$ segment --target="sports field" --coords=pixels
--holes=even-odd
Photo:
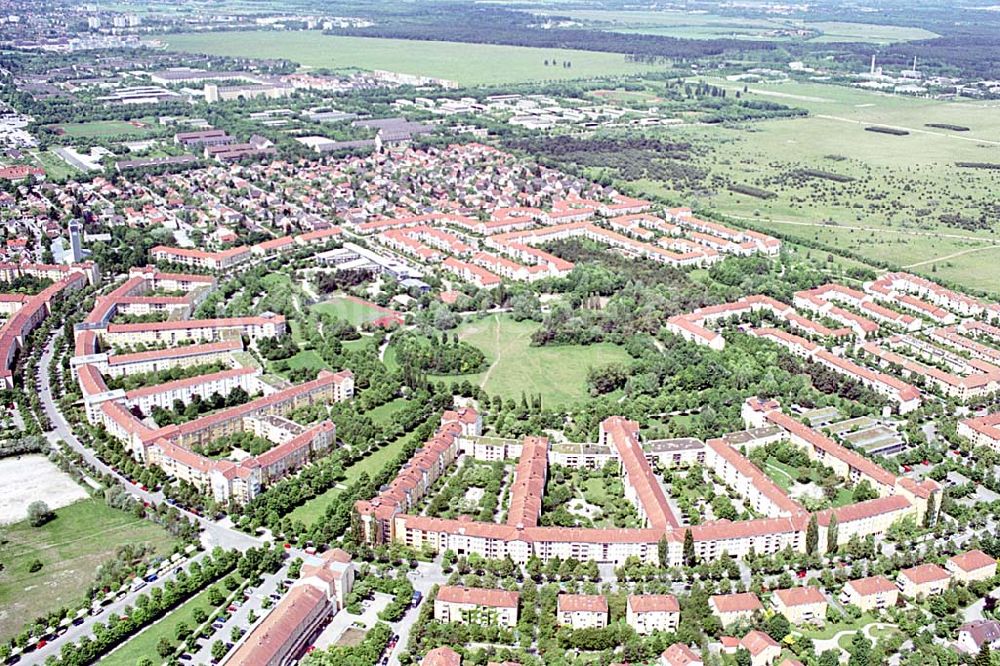
[[[485,319],[462,324],[458,329],[459,337],[483,351],[489,365],[485,371],[470,375],[439,377],[445,381],[469,381],[485,388],[489,394],[516,399],[523,394],[542,394],[543,407],[561,407],[587,398],[586,378],[589,368],[629,359],[622,347],[607,343],[585,346],[574,345],[530,347],[530,336],[540,325],[530,321],[518,322],[507,316],[494,315]]]
[[[837,86],[791,82],[783,84],[742,84],[712,79],[708,80],[751,99],[772,101],[809,110],[810,117],[708,126],[677,126],[661,131],[666,139],[691,142],[702,150],[698,165],[714,185],[693,191],[674,189],[669,183],[638,181],[640,189],[689,205],[702,206],[733,217],[797,237],[817,241],[931,276],[952,280],[967,287],[995,291],[1000,289],[999,241],[984,222],[994,218],[995,193],[1000,185],[998,170],[958,168],[956,162],[989,162],[1000,148],[1000,115],[992,102],[947,102],[883,94]],[[757,187],[776,195],[765,199],[731,191],[729,184]],[[908,130],[907,136],[896,136],[864,130],[873,124]],[[846,182],[801,175],[806,169],[849,178]],[[969,131],[957,132],[926,125],[949,124],[969,127]],[[962,221],[945,224],[950,216],[959,216]]]
[[[7,638],[19,631],[26,621],[65,605],[72,605],[81,601],[86,589],[93,580],[97,567],[112,557],[117,546],[128,543],[149,543],[161,554],[170,553],[175,540],[162,529],[152,523],[107,506],[101,499],[86,499],[57,510],[55,519],[36,529],[24,521],[4,528],[6,540],[0,544],[0,563],[4,564],[0,576],[0,638]],[[43,567],[35,573],[29,573],[29,564],[38,558]]]
[[[65,137],[82,138],[124,136],[140,137],[149,132],[152,128],[138,120],[139,124],[134,124],[130,122],[113,120],[76,123],[69,123],[53,126],[53,128],[61,128]],[[155,121],[153,119],[144,119],[146,123]]]
[[[353,325],[359,327],[364,324],[380,318],[385,314],[373,306],[343,297],[335,297],[310,307],[314,310],[330,314],[340,319],[344,319]]]
[[[545,49],[511,46],[333,36],[316,31],[281,32],[275,31],[170,34],[162,37],[171,50],[231,56],[251,56],[261,58],[287,58],[305,67],[382,69],[409,74],[430,76],[453,80],[465,85],[496,84],[581,78],[635,73],[655,69],[652,65],[627,62],[624,55],[563,49]],[[571,62],[571,67],[562,67],[564,61]]]

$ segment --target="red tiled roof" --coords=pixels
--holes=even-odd
[[[822,603],[826,603],[826,599],[818,588],[813,586],[806,586],[775,590],[774,595],[779,599],[783,606],[790,607]]]
[[[653,612],[679,612],[680,609],[679,604],[675,596],[667,594],[644,594],[642,595],[629,595],[627,602],[632,611],[636,613]]]
[[[693,664],[702,664],[702,659],[691,648],[682,643],[674,643],[665,650],[661,656],[668,666],[689,666]]]
[[[769,648],[780,648],[780,646],[775,640],[765,633],[758,630],[753,630],[744,636],[740,643],[741,646],[749,651],[751,655],[756,657]]]
[[[748,592],[744,593],[740,593],[713,595],[710,597],[710,601],[720,613],[742,612],[759,610],[763,608],[762,604],[756,594]]]
[[[951,557],[947,560],[963,571],[968,572],[972,572],[987,567],[996,565],[997,561],[981,550],[974,549]]]
[[[461,655],[450,647],[442,646],[430,650],[421,662],[421,666],[460,666],[462,659]]]
[[[900,575],[906,578],[915,584],[920,585],[950,578],[950,574],[943,568],[933,563],[926,563],[910,568],[901,570]]]
[[[471,588],[445,585],[439,588],[436,599],[443,602],[462,604],[471,604],[479,606],[506,608],[516,608],[518,604],[519,593],[497,589]]]
[[[558,612],[584,612],[607,613],[608,609],[607,598],[602,595],[559,594],[557,600]]]
[[[845,586],[849,586],[859,595],[864,597],[871,596],[881,593],[896,591],[897,587],[891,580],[882,575],[876,575],[874,576],[848,581]]]

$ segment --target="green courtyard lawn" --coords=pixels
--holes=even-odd
[[[369,411],[366,414],[379,424],[385,424],[391,421],[395,414],[410,404],[409,400],[402,398],[398,398]]]
[[[183,33],[162,36],[170,50],[232,56],[251,56],[261,58],[287,58],[306,67],[381,69],[410,74],[432,76],[453,80],[465,85],[486,85],[631,74],[660,68],[647,64],[628,62],[624,55],[576,50],[431,41],[424,41],[324,35],[318,31],[247,31],[243,32]],[[570,68],[562,66],[565,61],[571,62]]]
[[[31,619],[64,606],[72,606],[82,601],[87,588],[93,580],[97,567],[113,557],[118,546],[129,543],[149,543],[160,554],[169,554],[176,542],[166,531],[150,522],[109,507],[100,499],[85,499],[55,511],[56,518],[37,529],[24,522],[4,527],[6,540],[0,544],[0,609],[0,638],[12,637]],[[29,572],[29,564],[36,559],[42,561],[42,568],[33,574]]]
[[[371,477],[379,472],[402,451],[409,435],[404,435],[346,468],[344,485],[349,485],[358,479],[362,473],[366,473]],[[310,525],[322,517],[335,496],[342,491],[335,486],[297,507],[289,514],[289,518],[294,521],[300,521],[306,525]]]
[[[530,345],[532,334],[540,325],[529,321],[517,322],[505,315],[494,315],[484,319],[464,322],[457,330],[460,339],[477,347],[485,354],[488,365],[486,371],[468,375],[446,376],[431,376],[431,380],[458,381],[466,380],[483,387],[490,395],[499,395],[506,399],[519,399],[522,394],[541,394],[544,407],[562,407],[587,398],[586,378],[589,369],[627,360],[629,356],[622,347],[608,343],[589,345],[567,345],[536,347]]]
[[[815,640],[822,640],[831,638],[841,631],[848,631],[857,630],[877,620],[871,613],[863,613],[857,620],[849,621],[847,620],[835,623],[828,623],[821,628],[797,628],[794,633],[800,634],[808,638]]]
[[[327,313],[340,319],[346,320],[351,324],[359,327],[364,324],[380,318],[384,314],[374,307],[342,297],[334,297],[326,301],[311,306],[313,310]]]

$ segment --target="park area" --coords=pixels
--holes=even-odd
[[[0,638],[8,638],[21,629],[27,621],[62,607],[79,603],[95,578],[95,573],[99,566],[113,558],[118,547],[125,544],[147,543],[159,554],[169,554],[176,541],[164,530],[152,523],[106,505],[102,499],[85,499],[56,510],[54,518],[39,527],[33,527],[26,521],[5,527],[5,539],[0,548]]]
[[[627,360],[629,356],[622,347],[612,344],[531,346],[531,336],[539,325],[530,321],[518,322],[506,315],[493,315],[483,319],[465,322],[456,329],[460,339],[480,349],[486,356],[486,370],[473,374],[441,376],[432,375],[429,379],[450,382],[468,381],[483,388],[491,395],[499,395],[505,399],[518,399],[524,394],[542,396],[543,406],[555,408],[563,407],[586,398],[588,394],[586,379],[589,369]],[[387,352],[386,363],[392,368],[393,356]]]
[[[347,68],[376,69],[448,79],[467,85],[490,85],[547,80],[587,78],[601,76],[633,74],[654,69],[652,65],[628,62],[624,55],[576,50],[409,40],[324,35],[318,31],[276,32],[268,31],[250,31],[203,34],[187,33],[164,35],[163,39],[170,50],[229,56],[250,56],[261,58],[289,59],[307,68]],[[571,67],[563,67],[562,62],[571,62]]]

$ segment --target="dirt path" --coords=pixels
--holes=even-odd
[[[501,326],[500,323],[499,316],[495,314],[493,318],[495,326],[495,337],[494,337],[496,352],[496,357],[482,377],[479,384],[480,388],[485,388],[486,385],[494,369],[499,362],[502,356],[500,333]]]
[[[905,269],[909,269],[940,261],[944,261],[967,254],[984,250],[1000,248],[1000,245],[989,245],[975,248],[971,248],[943,256],[925,260],[902,267]]]
[[[872,122],[822,114],[818,114],[814,117],[867,126],[876,125],[883,127],[911,132],[917,134],[922,134],[951,139],[991,145],[1000,146],[1000,141],[991,140],[960,136],[946,133],[900,126],[880,124]]]

